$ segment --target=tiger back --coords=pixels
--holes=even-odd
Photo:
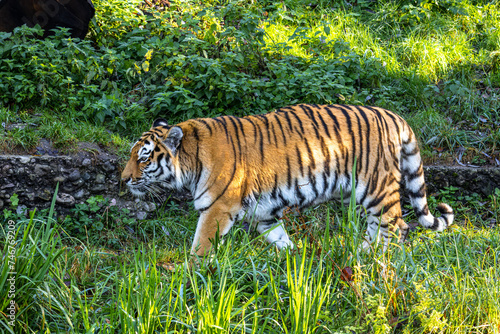
[[[247,220],[253,224],[258,232],[266,235],[266,239],[280,248],[294,246],[279,220],[288,207],[299,209],[343,196],[347,199],[354,190],[356,202],[365,208],[368,224],[364,247],[382,236],[386,246],[391,233],[399,229],[399,239],[404,241],[409,227],[401,218],[400,185],[403,180],[420,225],[440,232],[453,223],[453,210],[446,204],[438,205],[441,217],[435,218],[428,210],[422,163],[416,138],[411,128],[401,117],[385,109],[374,107],[335,105],[300,105],[282,108],[267,114],[242,117],[224,116],[189,120],[172,126],[162,119],[155,121],[151,129],[133,146],[130,159],[122,173],[122,179],[134,195],[143,196],[158,183],[176,190],[188,189],[193,196],[195,209],[200,213],[191,251],[199,255],[207,253],[216,234],[225,235],[237,220]]]

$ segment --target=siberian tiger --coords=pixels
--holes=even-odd
[[[421,225],[436,231],[442,231],[453,223],[453,209],[445,203],[437,207],[442,216],[436,219],[428,210],[422,163],[416,138],[411,128],[400,116],[382,108],[339,105],[315,105],[301,104],[279,109],[268,114],[242,117],[227,116],[193,119],[174,125],[168,125],[165,119],[156,120],[149,131],[145,132],[131,150],[131,157],[122,173],[122,180],[134,195],[143,196],[156,184],[160,183],[174,189],[188,189],[194,198],[194,206],[200,215],[191,249],[192,254],[205,255],[211,249],[211,240],[218,234],[225,235],[236,221],[246,220],[252,223],[258,232],[266,235],[266,239],[280,248],[294,246],[279,220],[287,208],[302,208],[340,197],[341,190],[345,199],[354,190],[357,203],[366,209],[368,228],[363,246],[367,247],[382,235],[387,246],[389,235],[399,229],[400,242],[406,237],[409,227],[401,217],[400,194],[400,181],[404,179],[411,203]]]

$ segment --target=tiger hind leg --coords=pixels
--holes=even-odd
[[[364,250],[369,249],[374,242],[377,243],[380,241],[380,236],[387,232],[387,226],[384,227],[382,223],[380,218],[373,215],[367,215],[367,222],[368,224],[365,239],[363,242],[362,247]]]
[[[379,207],[381,208],[378,214],[373,214],[371,211],[375,209],[373,208],[367,210],[368,214],[367,220],[368,226],[365,240],[363,243],[363,249],[369,248],[372,243],[381,241],[383,238],[384,252],[387,248],[391,237],[396,234],[396,229],[399,229],[399,234],[398,238],[400,242],[403,242],[408,232],[409,228],[408,226],[401,217],[400,197],[399,192],[394,192],[392,196],[385,197]]]
[[[392,226],[398,227],[399,233],[398,239],[400,243],[403,243],[405,241],[409,231],[409,225],[406,224],[402,218],[397,218],[396,224]]]

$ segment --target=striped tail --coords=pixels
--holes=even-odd
[[[426,191],[423,167],[417,141],[410,128],[406,142],[403,137],[403,142],[401,156],[401,170],[404,176],[407,190],[410,198],[411,204],[421,226],[436,231],[442,231],[453,223],[454,216],[453,209],[447,204],[442,203],[438,205],[437,210],[441,213],[441,217],[435,218],[429,211],[426,195]]]

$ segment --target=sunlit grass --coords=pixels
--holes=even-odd
[[[301,11],[281,6],[273,19],[268,19],[264,25],[266,46],[275,54],[283,54],[312,60],[319,57],[333,61],[354,55],[360,58],[362,73],[384,76],[382,81],[370,78],[364,83],[378,91],[375,98],[362,89],[347,98],[346,103],[377,105],[391,109],[403,115],[420,137],[424,151],[433,152],[433,147],[444,149],[451,155],[459,156],[458,152],[464,149],[480,154],[496,155],[495,141],[499,108],[498,87],[500,83],[497,72],[500,68],[500,57],[498,52],[500,31],[500,9],[497,4],[473,5],[465,1],[460,2],[462,14],[443,13],[436,10],[437,3],[413,7],[389,1],[380,1],[372,13],[344,8],[333,9],[323,4],[314,11],[306,8]]]
[[[394,56],[394,49],[388,49],[381,43],[380,39],[371,32],[370,28],[356,18],[346,13],[340,12],[328,15],[321,20],[316,20],[309,26],[298,26],[285,21],[278,21],[265,25],[266,36],[265,40],[268,46],[273,47],[286,46],[278,49],[285,53],[299,57],[308,58],[317,56],[316,50],[311,50],[311,44],[320,45],[325,45],[321,54],[326,59],[331,59],[337,56],[335,52],[334,45],[335,41],[340,41],[347,44],[351,49],[362,56],[379,58],[384,61],[389,71],[394,71],[397,67],[397,60]]]
[[[406,244],[393,243],[385,253],[377,246],[370,253],[359,250],[364,221],[358,215],[354,206],[325,205],[307,210],[300,216],[287,216],[284,222],[298,250],[290,252],[279,252],[261,237],[237,227],[233,228],[222,243],[217,244],[212,258],[202,266],[188,267],[187,251],[194,229],[195,215],[180,216],[177,209],[168,209],[162,216],[165,228],[171,230],[179,223],[189,226],[190,232],[176,236],[177,255],[173,256],[169,235],[159,234],[149,243],[131,243],[123,253],[112,252],[69,237],[55,225],[36,231],[29,228],[20,243],[38,259],[50,259],[45,265],[46,275],[27,274],[37,283],[31,290],[26,286],[18,286],[18,300],[32,303],[17,319],[15,330],[11,331],[2,317],[0,325],[5,332],[15,333],[55,332],[150,333],[158,332],[187,333],[336,333],[499,333],[500,323],[500,231],[497,225],[491,226],[490,221],[500,216],[499,191],[485,199],[478,196],[454,196],[449,188],[450,195],[440,200],[450,202],[457,211],[457,225],[440,234],[425,230],[412,231]],[[32,224],[28,221],[18,221],[17,228]],[[439,199],[431,198],[432,211]],[[5,272],[5,260],[0,272]],[[33,248],[40,243],[44,248]]]
[[[468,66],[475,61],[475,58],[472,46],[468,42],[469,36],[463,32],[457,31],[449,31],[447,32],[439,32],[435,34],[422,35],[421,33],[411,35],[402,39],[396,46],[400,68],[406,69],[404,73],[415,73],[420,76],[434,81],[446,74],[451,70],[464,66]]]
[[[311,44],[323,44],[327,45],[320,54],[327,59],[337,56],[332,47],[327,47],[330,42],[341,41],[347,44],[351,50],[362,56],[379,58],[385,65],[390,74],[401,77],[416,75],[434,82],[456,68],[472,64],[477,62],[473,46],[470,42],[473,36],[469,32],[458,29],[454,20],[441,20],[431,23],[426,27],[420,26],[413,30],[392,30],[380,27],[385,23],[378,21],[364,21],[350,13],[339,11],[332,13],[324,14],[321,19],[308,21],[308,25],[298,25],[285,20],[271,22],[264,26],[266,33],[266,43],[270,46],[278,47],[281,51],[298,57],[309,58],[317,56],[318,48],[311,50]],[[492,30],[493,35],[497,30]]]
[[[40,140],[44,139],[49,140],[54,149],[59,150],[60,154],[74,152],[77,148],[77,143],[82,142],[100,144],[117,152],[123,156],[129,153],[130,145],[130,141],[126,138],[115,133],[112,133],[105,127],[82,121],[72,119],[71,115],[55,115],[47,110],[24,110],[20,112],[15,112],[7,108],[0,111],[0,120],[5,125],[0,130],[4,135],[0,140],[0,149],[8,153],[14,152],[17,150],[23,150],[31,153],[35,152]],[[139,135],[142,129],[133,130]]]

